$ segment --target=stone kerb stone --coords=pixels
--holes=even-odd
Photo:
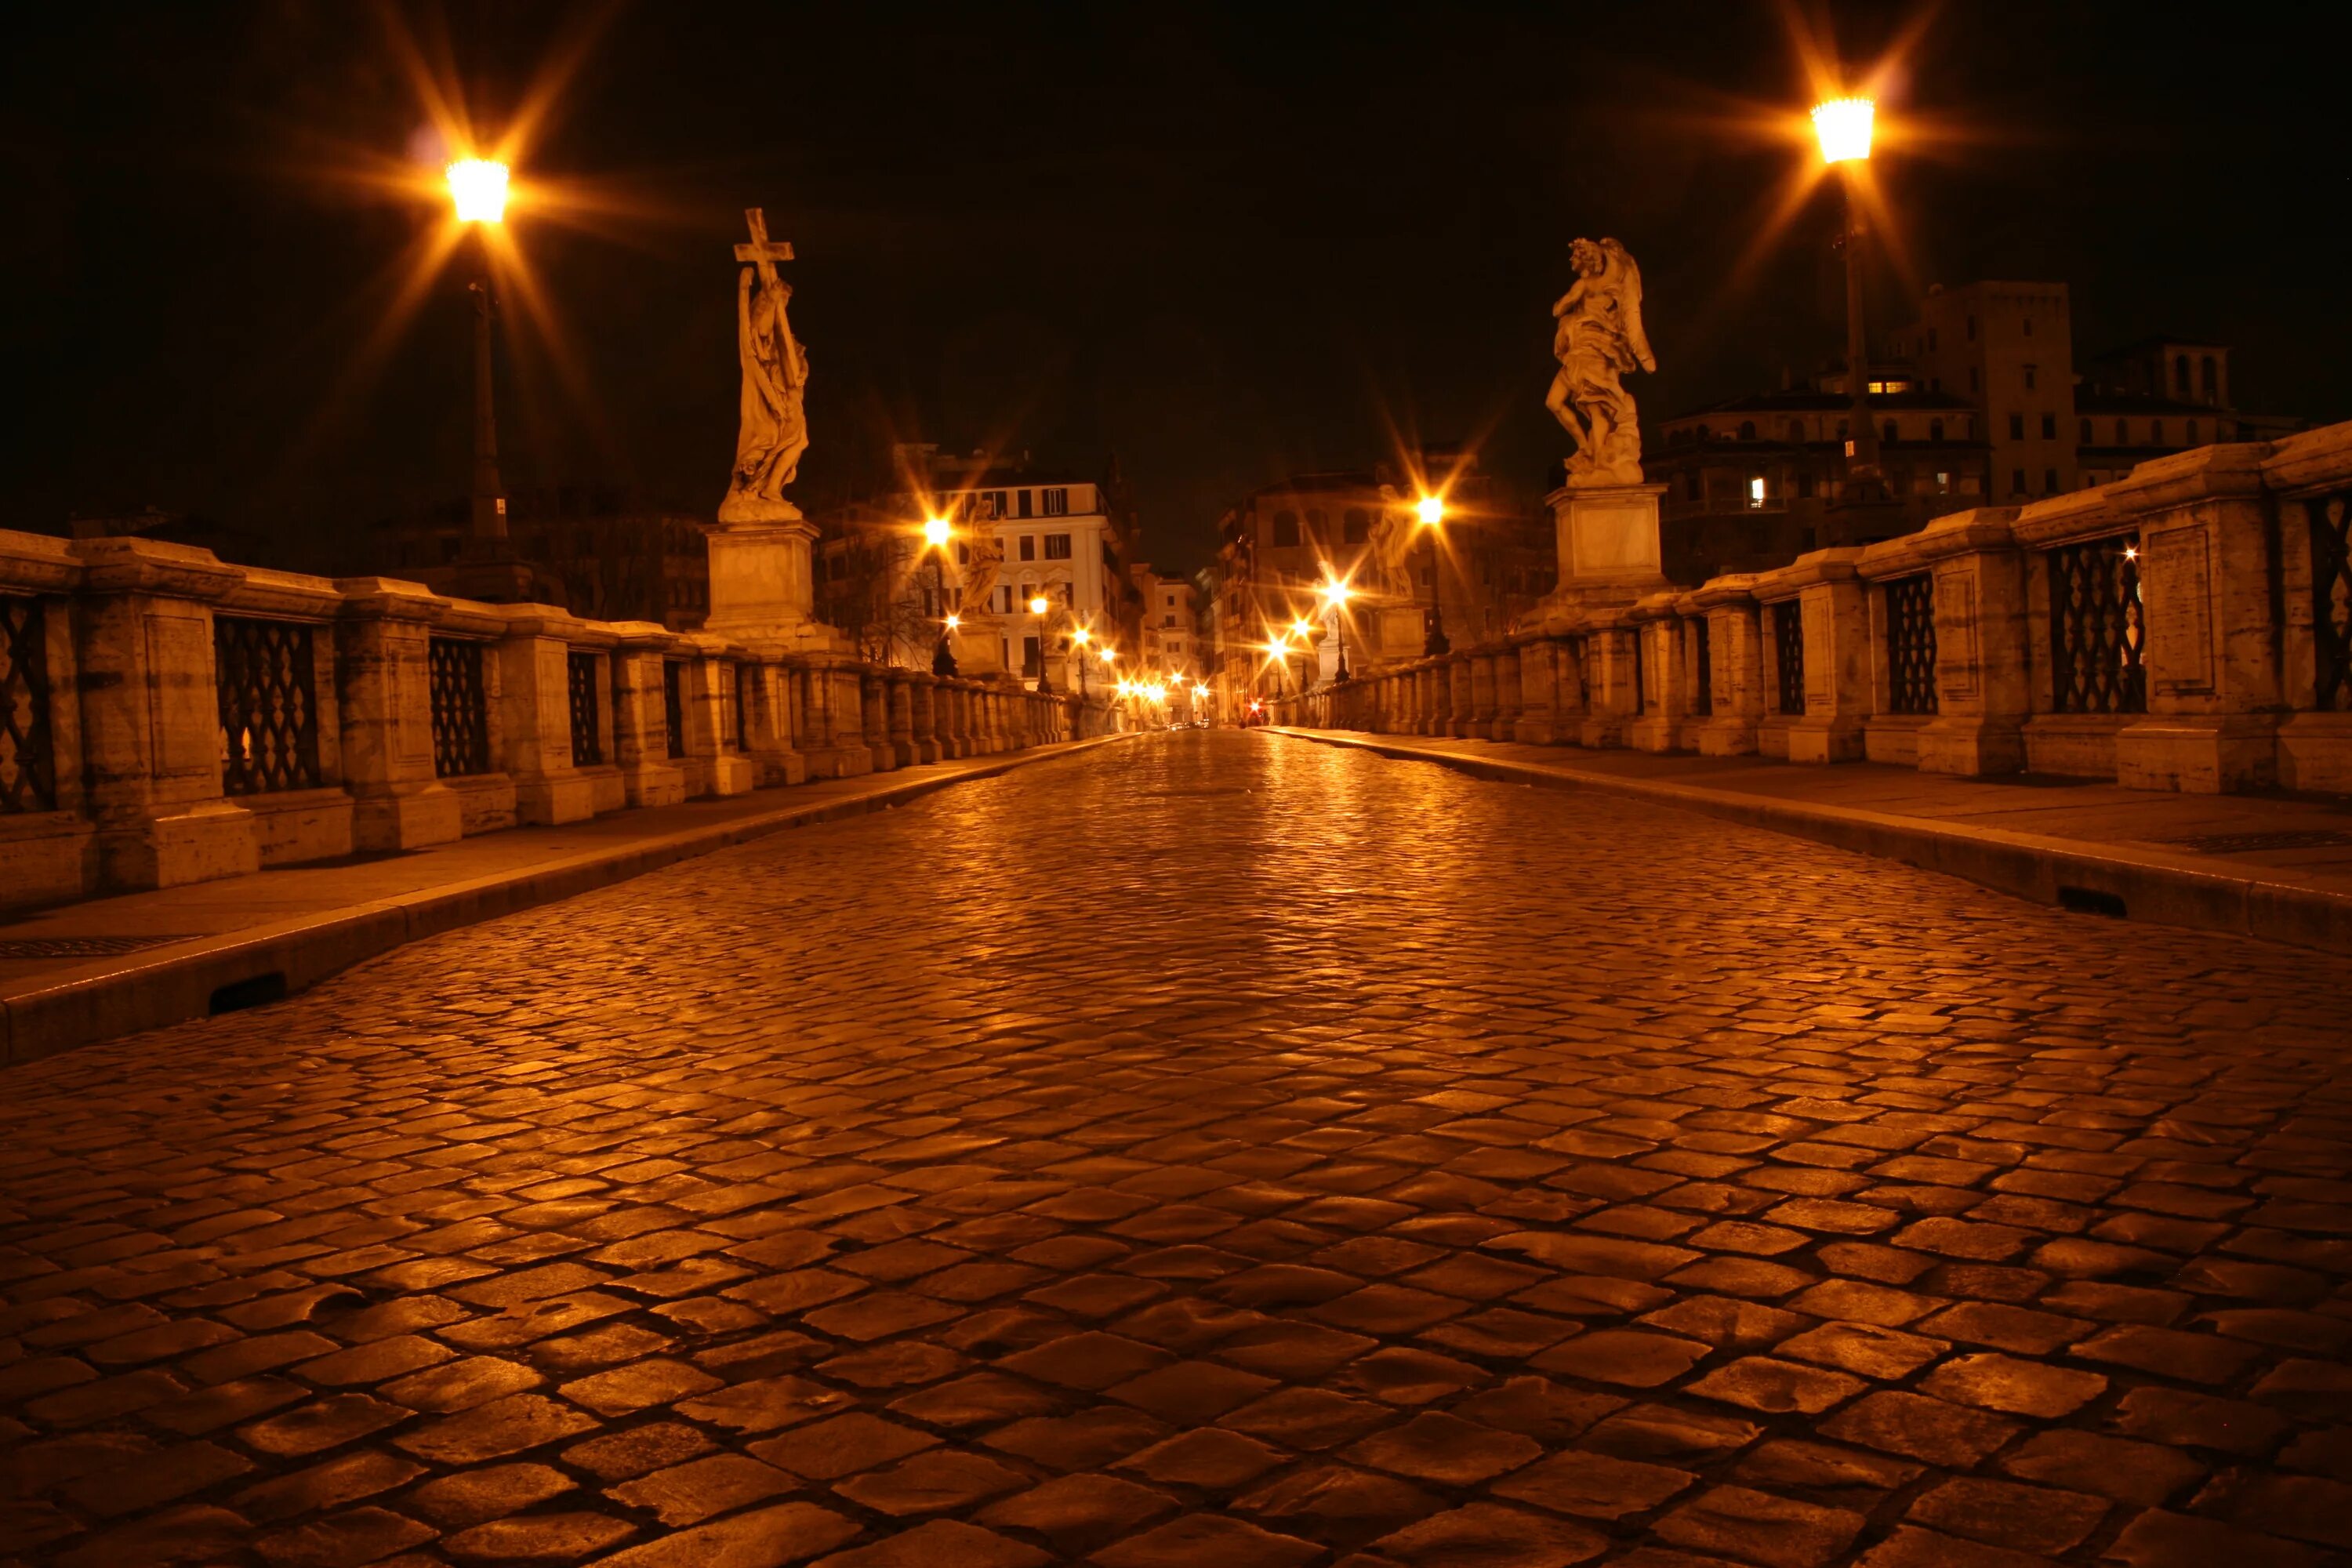
[[[89,896],[99,889],[96,829],[89,819],[75,621],[65,598],[81,585],[84,567],[66,540],[0,531],[0,592],[18,613],[39,619],[38,689],[30,689],[32,671],[26,670],[28,701],[44,718],[47,740],[47,792],[37,800],[26,790],[26,810],[0,810],[0,910],[33,907]]]
[[[437,774],[434,732],[431,645],[436,629],[446,616],[452,602],[412,583],[373,576],[337,580],[340,601],[334,630],[334,660],[344,783],[351,796],[351,842],[363,851],[402,850],[456,840],[464,831],[464,802]]]
[[[2053,552],[2097,540],[2115,539],[2137,552],[2139,543],[2135,521],[2116,509],[2104,485],[2051,498],[2017,509],[2011,525],[2013,537],[2024,551],[2025,624],[2030,715],[2021,726],[2026,769],[2035,773],[2111,779],[2116,776],[2116,735],[2139,714],[2126,711],[2070,711],[2059,710],[2053,637]]]
[[[1693,607],[1708,617],[1710,653],[1710,715],[1698,730],[1698,749],[1702,754],[1722,756],[1753,754],[1759,750],[1759,731],[1763,717],[1765,676],[1759,611],[1753,590],[1756,580],[1752,574],[1731,574],[1710,580],[1689,595]]]
[[[2330,642],[2329,619],[2351,585],[2325,579],[2326,565],[2339,546],[2342,527],[2352,519],[2352,425],[2337,425],[2274,442],[2263,465],[2264,482],[2277,499],[2284,614],[2280,644],[2282,700],[2294,710],[2277,732],[2278,782],[2288,789],[2352,794],[2352,690],[2335,693],[2336,710],[2321,709],[2320,671]]]
[[[2116,736],[2116,779],[2126,786],[2209,793],[2273,786],[2278,783],[2278,734],[2284,704],[2279,533],[2263,481],[2267,443],[2210,446],[2144,463],[2105,489],[2118,513],[2138,525],[2139,576],[2147,616],[2146,673],[2147,716],[2127,724]]]

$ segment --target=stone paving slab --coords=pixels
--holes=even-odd
[[[749,838],[902,804],[937,788],[1118,740],[1106,737],[662,807],[618,812],[566,826],[516,828],[415,851],[269,869],[256,875],[82,901],[0,921],[0,942],[38,946],[37,953],[0,954],[0,1067],[214,1011],[224,986],[283,994],[407,941],[576,894]]]
[[[2329,797],[2203,796],[2130,790],[2073,780],[1958,779],[1868,763],[1811,767],[1756,758],[1716,758],[1276,727],[1263,731],[1438,763],[1494,780],[1599,791],[1738,821],[1964,878],[2027,898],[2167,923],[2352,953],[2352,850],[2323,840],[2352,835],[2352,803]],[[2293,847],[2251,847],[2246,840],[2297,839]]]
[[[1356,752],[1223,731],[1145,737],[412,943],[279,1005],[176,1026],[20,1068],[0,1096],[0,1564],[308,1564],[1294,1565],[1297,1567],[2327,1564],[2352,1548],[2352,1091],[2341,956],[2071,914],[1784,836],[1600,795],[1548,795]]]

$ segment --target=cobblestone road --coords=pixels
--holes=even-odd
[[[2352,1110],[2344,961],[2041,910],[1942,879],[1724,825],[1256,734],[1155,736],[698,860],[606,891],[415,945],[285,1004],[84,1051],[0,1078],[0,1562],[711,1565],[1469,1565],[1748,1563],[2261,1565],[2332,1561],[2352,1545]]]

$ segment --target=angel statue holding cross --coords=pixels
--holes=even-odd
[[[717,514],[720,522],[766,522],[797,519],[803,514],[782,492],[791,483],[808,444],[803,399],[808,369],[804,350],[791,331],[786,311],[793,289],[776,273],[776,262],[793,259],[790,243],[768,241],[762,208],[746,209],[751,241],[733,247],[739,265],[738,321],[741,381],[739,443],[730,489]]]

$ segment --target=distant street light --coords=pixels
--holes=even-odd
[[[1429,552],[1431,588],[1431,605],[1424,652],[1427,657],[1443,656],[1450,651],[1450,643],[1444,631],[1442,620],[1442,588],[1439,579],[1439,552],[1437,547],[1437,535],[1447,515],[1447,510],[1441,496],[1432,494],[1422,497],[1417,505],[1418,521],[1425,531]]]
[[[493,311],[487,226],[501,223],[509,189],[509,168],[502,163],[469,158],[451,163],[444,173],[458,223],[476,226],[473,237],[477,274],[467,284],[474,304],[474,366],[475,397],[473,477],[470,513],[470,539],[476,554],[499,552],[507,535],[507,504],[499,471],[493,395],[491,320]]]
[[[947,517],[934,515],[926,517],[923,524],[924,550],[931,558],[937,603],[943,611],[948,607],[944,574],[947,548],[953,531]],[[934,649],[933,672],[935,676],[954,678],[959,672],[950,638],[961,623],[960,616],[949,612],[942,620],[942,628]]]
[[[1051,606],[1050,599],[1043,592],[1033,595],[1026,604],[1030,614],[1037,619],[1038,671],[1035,690],[1041,694],[1050,694],[1051,690],[1046,660],[1046,642],[1048,628],[1045,617]]]
[[[1839,170],[1844,202],[1844,227],[1837,244],[1843,254],[1846,276],[1849,402],[1849,437],[1844,449],[1848,474],[1842,500],[1847,505],[1886,500],[1881,468],[1879,441],[1868,404],[1869,384],[1860,252],[1864,228],[1854,184],[1871,154],[1874,118],[1874,100],[1858,96],[1822,101],[1811,113],[1823,163]]]
[[[1091,638],[1091,633],[1084,626],[1074,627],[1071,637],[1076,652],[1074,661],[1078,668],[1080,693],[1082,701],[1087,693],[1087,674],[1085,650]]]
[[[1339,640],[1336,681],[1346,682],[1349,678],[1345,654],[1345,605],[1352,592],[1344,582],[1331,582],[1323,585],[1318,591],[1332,608]]]

